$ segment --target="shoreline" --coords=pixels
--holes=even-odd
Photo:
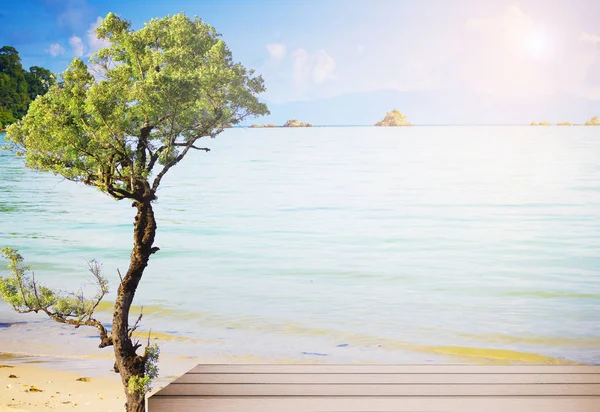
[[[36,412],[52,410],[83,410],[91,412],[123,412],[125,398],[119,376],[107,367],[100,373],[86,369],[85,364],[79,365],[72,363],[73,359],[23,355],[7,352],[0,352],[0,409],[16,412]],[[274,358],[270,359],[255,355],[238,356],[226,354],[219,356],[206,356],[189,357],[185,365],[180,364],[176,374],[164,374],[155,381],[150,395],[165,386],[179,376],[198,364],[243,364],[264,363],[281,364],[286,363],[305,364],[330,363],[313,359],[301,361],[293,361]],[[530,364],[557,364],[546,359],[530,359]],[[507,364],[490,359],[486,362],[473,362],[477,364]],[[454,352],[455,348],[447,347],[445,351]],[[91,361],[91,358],[83,357],[82,361]],[[378,364],[378,362],[354,362]],[[558,364],[572,364],[570,361]],[[108,363],[112,364],[112,360],[105,359]],[[162,359],[168,362],[173,360]]]
[[[600,336],[563,337],[539,335],[477,334],[460,334],[444,338],[436,335],[434,341],[426,333],[419,339],[404,339],[394,335],[372,334],[367,331],[336,329],[324,329],[298,323],[276,322],[272,324],[257,322],[252,323],[250,319],[195,319],[187,312],[149,305],[144,309],[151,315],[151,321],[136,332],[136,338],[145,343],[151,328],[151,341],[160,344],[162,355],[159,364],[161,379],[177,376],[200,363],[234,363],[238,362],[269,363],[323,362],[328,363],[424,363],[595,364],[599,362]],[[91,377],[107,375],[115,362],[111,348],[99,349],[96,330],[59,325],[39,314],[20,315],[12,312],[8,305],[0,304],[0,328],[3,338],[0,344],[0,362],[16,360],[43,362],[62,370],[80,371]],[[100,310],[100,319],[108,321],[107,315]]]

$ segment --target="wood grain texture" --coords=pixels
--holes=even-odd
[[[588,396],[592,395],[600,396],[600,384],[465,384],[420,385],[416,384],[322,384],[316,385],[306,384],[171,384],[154,396],[300,396],[355,396],[359,394],[363,396]]]
[[[337,383],[357,384],[361,383],[384,384],[497,384],[505,383],[510,384],[529,384],[533,383],[544,384],[561,383],[565,384],[586,383],[600,384],[600,374],[566,374],[562,373],[528,374],[521,373],[515,374],[508,373],[484,374],[471,373],[451,374],[391,374],[387,373],[379,374],[372,373],[342,374],[313,374],[309,373],[295,374],[276,373],[264,374],[218,373],[187,373],[176,379],[173,383],[181,383],[192,384],[196,383],[207,384],[242,384],[246,383],[261,384],[272,384],[276,383],[285,384],[314,384]]]
[[[586,365],[580,366],[536,365],[520,365],[516,366],[508,365],[491,366],[485,365],[458,365],[454,364],[434,365],[378,365],[374,364],[364,365],[314,365],[309,364],[297,365],[250,365],[228,364],[222,365],[208,364],[195,367],[187,373],[306,373],[397,373],[433,373],[437,374],[450,373],[492,373],[496,374],[501,373],[566,373],[570,374],[589,373],[600,373],[600,366],[590,366]]]
[[[353,397],[335,398],[337,397],[319,398],[291,397],[280,398],[274,397],[228,398],[212,397],[152,397],[148,400],[148,412],[202,412],[206,411],[215,412],[374,412],[532,412],[598,412],[599,397],[482,397],[478,398],[444,397],[429,398],[409,397],[396,398],[392,397],[373,398]]]
[[[153,395],[147,400],[149,412],[181,411],[242,412],[430,412],[600,412],[600,366],[557,366],[553,365],[517,366],[444,365],[200,365]]]

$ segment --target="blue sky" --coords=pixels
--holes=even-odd
[[[257,0],[253,1],[231,0],[209,1],[171,0],[122,1],[110,0],[0,0],[0,44],[14,46],[21,54],[24,66],[39,65],[57,72],[63,71],[74,56],[85,58],[102,44],[94,35],[93,29],[109,11],[132,21],[134,27],[140,27],[151,18],[180,12],[201,17],[220,32],[237,60],[259,71],[265,79],[268,90],[262,98],[275,103],[316,99],[374,90],[462,90],[488,93],[494,95],[534,95],[560,93],[600,100],[600,0],[551,1],[455,0],[450,1],[356,0]]]

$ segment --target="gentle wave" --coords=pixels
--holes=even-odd
[[[157,244],[162,250],[152,257],[135,301],[144,304],[144,330],[150,329],[176,353],[198,350],[247,356],[249,351],[263,359],[272,351],[277,359],[303,361],[308,353],[327,353],[327,361],[411,361],[556,362],[600,363],[598,314],[600,310],[600,217],[600,140],[591,128],[577,128],[565,133],[549,128],[542,133],[526,128],[478,127],[423,127],[397,132],[372,128],[316,128],[300,135],[281,129],[269,134],[259,130],[228,130],[210,143],[211,153],[194,153],[166,177],[155,206],[158,223]],[[2,151],[0,194],[0,244],[18,247],[43,283],[61,289],[92,288],[85,260],[99,259],[110,282],[112,300],[118,283],[117,269],[126,270],[131,245],[133,210],[127,202],[115,202],[95,190],[23,168],[22,160]],[[110,302],[99,308],[102,321],[110,321]],[[329,350],[347,342],[350,347]],[[139,306],[132,309],[132,317],[139,313]]]

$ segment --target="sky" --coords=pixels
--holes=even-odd
[[[217,1],[165,0],[123,1],[115,0],[0,0],[0,45],[12,45],[20,52],[24,66],[39,65],[61,73],[74,57],[87,58],[104,44],[95,37],[94,29],[110,11],[132,21],[134,28],[139,28],[149,19],[182,12],[200,17],[217,29],[231,50],[234,58],[263,75],[268,90],[262,97],[266,102],[279,103],[323,99],[352,93],[382,90],[442,92],[459,90],[485,93],[496,96],[536,96],[559,93],[600,101],[600,0],[533,0],[529,1],[479,0],[342,0],[221,0]]]

